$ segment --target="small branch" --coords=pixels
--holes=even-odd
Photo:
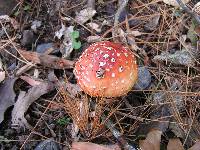
[[[182,1],[183,0],[176,0],[176,1],[183,10],[190,15],[197,21],[198,25],[200,25],[200,16],[196,14],[187,7]]]

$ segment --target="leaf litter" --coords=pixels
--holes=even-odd
[[[2,128],[0,132],[8,145],[1,141],[0,144],[11,149],[13,145],[19,149],[28,148],[33,149],[42,145],[49,146],[53,140],[62,148],[70,148],[70,145],[79,149],[115,149],[108,146],[118,142],[116,148],[133,149],[159,149],[164,146],[169,149],[198,148],[199,126],[199,54],[197,50],[199,45],[198,20],[198,5],[194,6],[195,0],[179,6],[176,1],[134,1],[123,0],[113,1],[98,1],[90,0],[83,2],[78,0],[72,1],[51,1],[42,1],[39,5],[23,2],[14,11],[15,19],[8,16],[0,16],[2,31],[0,42],[1,56],[5,78],[2,78],[0,92],[6,101],[0,100],[1,114],[7,115],[6,111],[11,105],[15,107],[7,113],[12,112],[12,118],[6,117],[6,121],[1,117],[3,128],[9,129],[11,125],[17,129],[21,128],[25,130],[8,134]],[[122,43],[133,51],[141,68],[145,68],[146,72],[141,74],[138,88],[134,88],[126,95],[116,98],[96,98],[88,96],[79,88],[73,73],[74,63],[89,43],[108,40]],[[27,37],[28,42],[22,46],[20,41],[25,30],[31,31],[34,38]],[[21,79],[19,83],[7,81],[9,76],[15,76]],[[10,64],[11,59],[16,68],[11,71],[6,69]],[[38,46],[45,43],[50,43],[40,51]],[[60,118],[67,118],[66,122],[60,124]],[[50,78],[49,72],[53,72],[54,77]],[[12,90],[15,83],[17,86],[16,91]],[[6,52],[10,57],[6,57],[2,52]],[[143,134],[138,131],[143,127]],[[174,138],[169,138],[173,132]],[[145,138],[139,139],[142,134]],[[5,91],[10,94],[5,96]],[[9,139],[15,139],[11,143]],[[38,142],[47,139],[43,142]]]

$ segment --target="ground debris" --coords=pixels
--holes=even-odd
[[[195,64],[195,57],[192,52],[190,52],[187,50],[180,50],[182,51],[177,51],[173,54],[171,54],[168,52],[163,52],[159,55],[153,57],[155,58],[152,58],[156,61],[164,61],[179,65],[192,66],[196,65]]]
[[[35,52],[26,51],[22,50],[19,50],[21,55],[27,60],[33,62],[31,63],[39,64],[46,67],[58,69],[71,68],[73,68],[74,62],[66,59],[57,57],[52,55],[48,55]]]
[[[27,91],[29,92],[21,91],[20,92],[18,98],[14,106],[12,113],[12,124],[13,128],[19,129],[20,128],[26,128],[30,129],[31,127],[31,126],[27,121],[25,118],[24,114],[28,109],[31,104],[41,96],[53,90],[54,88],[54,86],[49,82],[44,82],[38,85],[34,86]]]
[[[163,2],[169,5],[175,6],[176,7],[180,7],[180,6],[177,2],[176,0],[163,0]],[[190,1],[192,0],[183,0],[181,1],[185,4],[189,2]]]
[[[72,149],[81,150],[98,150],[96,149],[101,150],[121,150],[119,146],[117,145],[110,145],[106,146],[104,145],[100,145],[88,142],[75,142],[72,144],[72,148],[70,149],[74,150]]]
[[[75,19],[78,23],[83,24],[93,17],[96,13],[96,10],[92,9],[94,8],[89,7],[87,8],[82,10],[76,15]]]
[[[4,119],[4,113],[10,106],[14,105],[15,101],[15,97],[16,95],[13,88],[14,88],[14,84],[17,78],[9,78],[11,79],[6,79],[3,84],[0,85],[0,98],[1,96],[0,103],[0,124]]]

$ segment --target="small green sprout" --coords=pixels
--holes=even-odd
[[[80,37],[78,36],[80,36],[78,31],[74,30],[76,31],[74,31],[71,33],[72,45],[73,49],[77,49],[76,50],[80,48],[81,46],[81,42],[76,40]]]
[[[57,121],[57,124],[61,126],[65,126],[65,125],[69,124],[70,120],[70,118],[64,117],[63,118],[59,118]]]

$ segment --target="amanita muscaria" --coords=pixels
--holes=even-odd
[[[74,72],[78,83],[83,91],[92,96],[101,97],[115,97],[123,95],[130,91],[137,79],[138,69],[135,57],[132,51],[120,44],[107,41],[102,42],[98,42],[91,45],[83,52],[79,59],[75,64]]]

